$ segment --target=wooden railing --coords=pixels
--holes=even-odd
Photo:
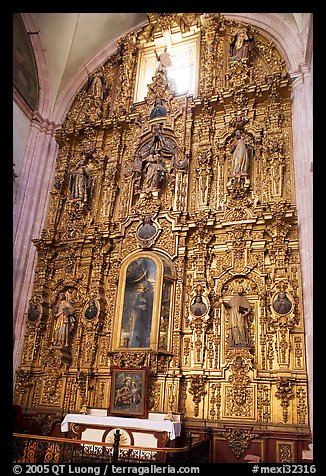
[[[187,446],[180,448],[156,448],[129,446],[119,445],[120,434],[118,429],[115,435],[114,443],[108,443],[53,437],[41,436],[13,433],[13,463],[20,463],[41,464],[50,463],[77,463],[81,464],[92,463],[132,463],[136,464],[145,463],[194,464],[207,463],[209,460],[209,450],[210,438],[205,438],[193,444],[190,434],[187,440]]]

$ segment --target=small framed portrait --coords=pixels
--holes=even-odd
[[[279,291],[275,297],[274,296],[273,304],[273,308],[275,312],[281,315],[285,315],[289,313],[292,310],[293,306],[292,302],[284,291]]]
[[[113,416],[118,416],[142,418],[146,418],[148,413],[146,406],[146,396],[147,390],[148,370],[147,366],[135,369],[129,369],[114,367],[111,370],[111,388],[110,401],[108,415]]]
[[[84,308],[83,317],[88,321],[94,320],[98,315],[99,311],[99,304],[96,300],[92,299],[90,299]]]
[[[41,308],[40,304],[36,303],[37,302],[32,302],[29,307],[28,313],[27,316],[29,321],[35,323],[39,318],[41,314]]]
[[[193,300],[190,309],[191,313],[195,316],[201,316],[207,313],[207,306],[204,301],[202,296],[199,294],[197,294]]]
[[[158,235],[158,230],[157,226],[153,223],[152,219],[149,215],[145,215],[142,220],[142,224],[139,227],[136,232],[136,236],[142,248],[147,248],[153,245]]]

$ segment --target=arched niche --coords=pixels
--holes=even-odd
[[[119,351],[135,349],[152,350],[168,350],[169,346],[170,317],[172,310],[173,292],[175,277],[174,267],[171,261],[158,252],[143,251],[128,257],[122,264],[119,279],[118,295],[116,303],[115,318],[116,325],[113,340],[113,351]]]

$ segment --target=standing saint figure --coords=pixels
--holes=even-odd
[[[246,176],[248,175],[249,159],[247,148],[244,140],[241,135],[241,130],[237,129],[234,137],[230,144],[230,151],[233,156],[233,161],[231,175],[233,176],[237,175]]]
[[[69,337],[74,318],[73,313],[74,315],[75,310],[73,306],[66,298],[66,293],[62,292],[58,295],[58,300],[55,307],[55,315],[54,313],[55,321],[52,342],[53,345],[61,347],[67,347],[69,344]]]
[[[249,57],[249,52],[252,47],[253,39],[249,34],[249,29],[240,28],[232,38],[230,42],[229,50],[232,60],[247,60]]]
[[[146,163],[144,169],[144,176],[143,191],[147,193],[155,189],[159,188],[160,183],[164,180],[165,176],[166,170],[165,162],[162,156],[158,153],[151,154],[146,158]]]
[[[73,198],[78,198],[81,202],[86,204],[88,199],[88,191],[90,187],[90,175],[89,170],[83,157],[76,165],[76,169],[72,172],[70,176],[70,180],[69,184],[71,196]]]
[[[89,77],[91,81],[90,93],[94,98],[103,99],[103,72],[99,70],[98,70],[93,73],[94,74],[89,74]]]
[[[248,300],[244,295],[244,290],[242,286],[239,286],[236,294],[227,302],[223,302],[225,308],[228,314],[228,343],[229,347],[251,347],[248,321],[247,317],[252,310],[252,308]]]
[[[155,53],[158,63],[159,61],[158,71],[162,71],[162,70],[166,71],[167,68],[172,66],[172,62],[169,54],[167,51],[167,47],[165,47],[163,52],[159,55],[158,54],[156,50],[155,49]]]

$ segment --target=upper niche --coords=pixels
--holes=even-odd
[[[175,27],[165,31],[159,36],[154,36],[150,41],[142,42],[142,47],[139,51],[136,84],[134,102],[142,102],[147,95],[148,87],[152,81],[158,67],[165,59],[165,64],[168,64],[167,72],[167,76],[172,85],[174,91],[177,95],[181,94],[196,95],[198,86],[200,33],[197,26],[193,25],[186,31],[182,31]]]

